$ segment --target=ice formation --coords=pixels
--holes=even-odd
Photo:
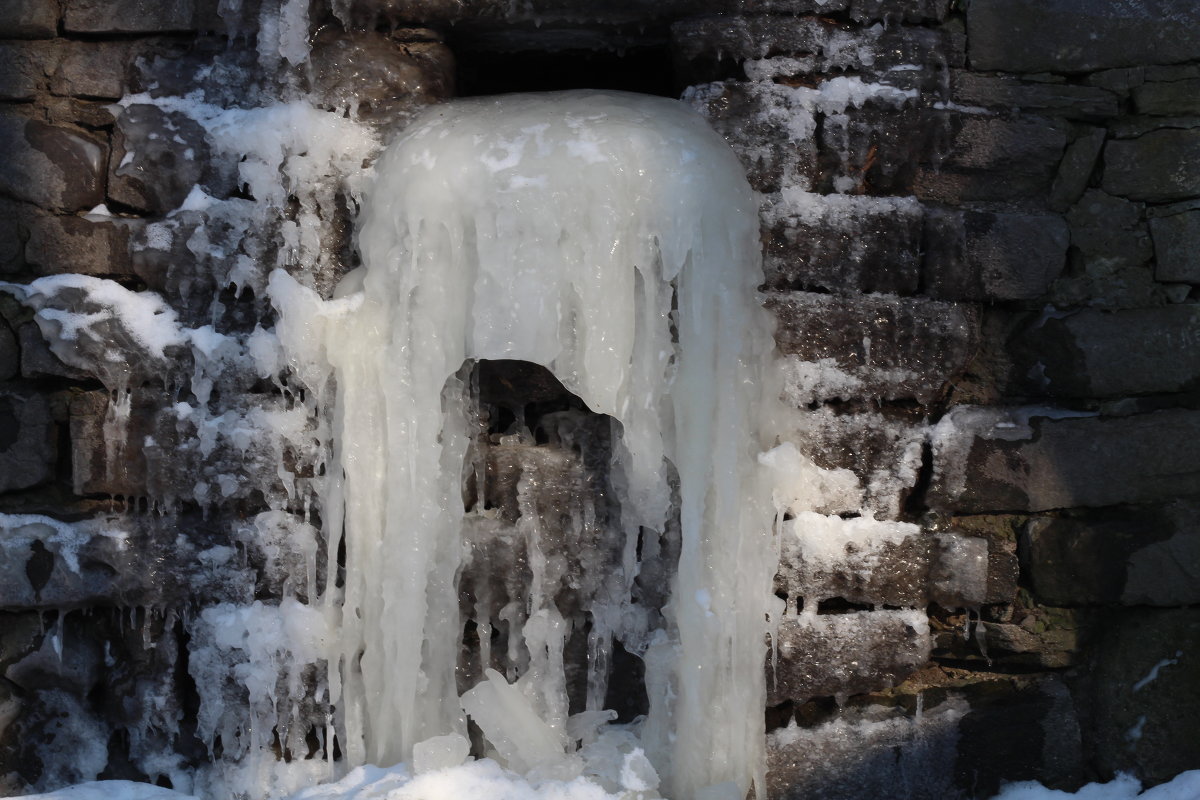
[[[269,287],[282,316],[276,330],[297,374],[332,407],[335,460],[323,497],[327,532],[345,531],[345,594],[326,598],[339,637],[330,654],[330,691],[351,763],[403,761],[431,737],[467,734],[464,710],[480,725],[498,756],[514,768],[566,780],[590,774],[612,791],[631,784],[603,778],[602,751],[631,761],[635,784],[674,797],[740,797],[763,780],[763,647],[776,555],[768,471],[755,458],[767,448],[778,388],[769,377],[770,325],[754,294],[760,279],[757,204],[736,157],[700,117],[675,101],[614,93],[581,92],[456,102],[427,110],[382,157],[358,239],[367,271],[349,278],[334,300],[326,302],[279,270]],[[471,437],[464,418],[470,400],[459,371],[467,361],[516,358],[545,366],[592,410],[615,419],[613,461],[621,503],[616,531],[623,556],[591,610],[593,671],[603,670],[614,639],[645,662],[650,709],[630,745],[626,728],[604,728],[603,693],[589,691],[586,711],[569,718],[562,653],[568,626],[547,583],[555,565],[539,538],[552,534],[537,517],[521,516],[533,579],[522,602],[502,619],[475,618],[477,626],[506,625],[512,659],[507,676],[494,671],[460,701],[454,678],[463,633],[456,579],[463,557],[462,475]],[[683,542],[671,601],[659,620],[628,600],[638,569],[638,531],[663,531],[677,512]]]

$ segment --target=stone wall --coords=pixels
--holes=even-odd
[[[387,138],[415,108],[454,94],[454,62],[504,64],[552,52],[560,65],[639,52],[672,76],[645,75],[646,85],[672,84],[731,142],[763,199],[764,301],[775,314],[793,418],[784,434],[822,468],[826,505],[787,529],[776,592],[787,606],[768,671],[771,797],[987,797],[1001,781],[1034,778],[1065,788],[1126,769],[1153,783],[1198,766],[1200,578],[1197,297],[1200,280],[1200,9],[1167,0],[702,0],[611,4],[359,0],[297,11],[295,2],[17,0],[0,9],[0,277],[16,285],[63,273],[103,279],[176,320],[185,334],[160,347],[105,317],[93,284],[0,293],[0,790],[45,788],[98,775],[181,782],[208,757],[198,710],[214,690],[245,704],[237,689],[204,686],[202,613],[320,591],[299,577],[318,551],[310,485],[321,465],[321,431],[279,364],[262,365],[275,315],[266,297],[266,273],[279,265],[325,294],[356,261],[349,235],[358,198],[351,179],[325,195],[312,187],[350,174],[358,136]],[[289,109],[355,120],[329,142],[271,158],[175,97],[216,109]],[[94,334],[51,350],[44,309],[98,313]],[[847,542],[836,558],[816,557],[816,540]],[[67,748],[83,753],[69,768],[42,754]],[[611,73],[579,77],[612,86]]]

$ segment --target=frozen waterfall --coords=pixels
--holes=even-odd
[[[427,109],[383,154],[362,217],[359,244],[365,266],[346,277],[333,300],[324,301],[280,270],[271,277],[271,294],[282,315],[277,330],[294,369],[330,413],[333,448],[321,500],[329,554],[344,546],[344,576],[332,557],[324,604],[330,618],[329,689],[342,748],[351,765],[406,761],[452,767],[467,757],[468,715],[487,740],[483,750],[517,772],[566,780],[589,776],[608,790],[683,798],[741,798],[764,778],[764,666],[777,553],[771,481],[758,456],[771,447],[778,390],[770,367],[771,327],[755,293],[761,277],[756,199],[734,154],[700,117],[675,100],[617,93],[584,91],[457,101]],[[524,558],[531,580],[499,613],[478,601],[463,618],[459,581],[474,542],[465,532],[489,516],[482,503],[466,508],[462,483],[472,473],[472,364],[484,360],[520,360],[544,366],[593,412],[612,418],[611,474],[619,510],[598,534],[580,519],[570,531],[551,531],[528,498],[530,478],[518,485]],[[573,623],[555,603],[561,587],[578,581],[590,577],[586,708],[570,714],[563,651]],[[643,663],[648,713],[619,726],[601,706],[614,640]],[[665,608],[648,608],[633,598],[640,569],[658,550],[638,543],[676,526],[679,560]],[[468,621],[476,631],[507,630],[507,652],[492,653],[489,635],[478,635],[476,662],[488,671],[462,698],[455,680]],[[569,569],[543,541],[581,542],[585,535],[607,537],[607,546],[578,553]]]

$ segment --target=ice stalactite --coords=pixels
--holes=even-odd
[[[322,496],[324,524],[334,542],[345,529],[345,594],[326,597],[338,638],[330,651],[331,699],[342,715],[343,746],[351,763],[402,761],[430,737],[467,733],[464,706],[514,768],[549,768],[564,778],[588,769],[588,754],[610,749],[629,763],[628,780],[675,797],[740,797],[763,780],[764,650],[776,557],[768,469],[755,458],[769,446],[778,388],[772,377],[770,324],[755,295],[761,278],[757,201],[735,156],[701,118],[676,101],[616,93],[577,92],[454,102],[427,110],[381,157],[358,239],[366,268],[328,302],[278,270],[269,285],[282,317],[276,329],[296,373],[331,407],[335,463]],[[460,701],[454,682],[462,634],[456,579],[461,563],[464,516],[461,481],[470,438],[459,371],[465,361],[516,358],[545,366],[592,410],[619,422],[612,469],[621,475],[619,536],[664,530],[676,513],[683,543],[670,601],[656,622],[627,601],[639,565],[632,539],[626,537],[614,606],[594,608],[593,630],[601,640],[614,636],[645,663],[650,709],[633,748],[615,728],[572,756],[582,719],[567,719],[562,660],[563,618],[539,580],[538,518],[522,518],[535,583],[508,626],[519,623],[525,659],[515,685],[497,672]],[[530,743],[535,728],[544,747],[507,755],[504,740]],[[597,641],[593,658],[604,659],[605,643]]]

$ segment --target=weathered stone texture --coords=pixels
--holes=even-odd
[[[42,275],[69,273],[107,276],[132,274],[129,246],[131,230],[140,226],[140,221],[115,218],[56,215],[25,211],[24,222],[28,230],[24,258],[28,268]]]
[[[1153,255],[1153,247],[1143,215],[1142,204],[1111,196],[1097,189],[1089,189],[1066,214],[1072,237],[1068,271],[1055,282],[1051,296],[1053,302],[1062,307],[1085,306],[1112,308],[1128,308],[1158,306],[1164,302],[1162,286],[1154,282],[1149,263]]]
[[[1009,343],[1013,358],[1012,389],[1021,394],[1066,397],[1117,397],[1157,392],[1176,392],[1200,388],[1200,304],[1182,304],[1156,308],[1110,311],[1086,309],[1034,322]]]
[[[18,376],[20,371],[20,347],[16,334],[7,322],[0,316],[0,381],[8,381]]]
[[[901,681],[927,663],[930,650],[929,629],[922,612],[896,611],[876,611],[839,614],[810,614],[782,619],[778,628],[778,667],[772,673],[768,664],[769,703],[773,705],[787,700],[802,701],[816,697],[855,694],[887,688]]]
[[[974,69],[1032,73],[1043,72],[1087,72],[1105,68],[1182,62],[1200,58],[1200,5],[1172,0],[975,0],[968,7],[967,20],[971,65]]]
[[[1101,128],[1093,128],[1076,138],[1066,149],[1051,187],[1048,204],[1054,211],[1065,212],[1083,195],[1087,187],[1105,141],[1105,130]]]
[[[1023,535],[1028,573],[1038,601],[1055,606],[1107,604],[1181,606],[1200,604],[1200,530],[1194,522],[1200,514],[1200,505],[1193,501],[1178,501],[1160,506],[1141,506],[1063,517],[1038,518],[1030,521]]]
[[[977,335],[978,317],[972,308],[958,304],[880,295],[845,297],[797,292],[769,297],[767,305],[779,318],[776,340],[782,353],[796,357],[788,375],[788,395],[799,404],[841,397],[916,398],[924,403],[937,395],[944,385],[963,369],[972,352]]]
[[[0,166],[0,193],[50,209],[72,212],[93,207],[103,201],[104,193],[103,171],[107,157],[107,145],[95,137],[80,130],[56,126],[14,115],[0,116],[0,148],[7,154]]]
[[[1149,202],[1166,202],[1200,196],[1200,129],[1184,130],[1169,129],[1152,131],[1134,139],[1110,141],[1105,148],[1103,189],[1111,194]]]
[[[1116,418],[1087,417],[1053,419],[1043,415],[1051,413],[1041,409],[1010,409],[958,406],[943,419],[934,435],[934,476],[929,499],[936,508],[965,512],[1036,511],[1078,507],[1098,507],[1129,503],[1154,503],[1200,494],[1200,412],[1180,409]]]
[[[1150,220],[1149,225],[1154,244],[1155,258],[1155,279],[1165,281],[1200,284],[1200,202],[1181,208],[1172,208],[1173,214],[1165,209]]]
[[[53,477],[56,457],[54,426],[47,397],[34,392],[6,389],[0,391],[0,492],[29,488]]]
[[[0,100],[24,101],[33,99],[38,93],[46,88],[48,77],[57,60],[58,50],[54,43],[44,42],[9,42],[0,44]]]
[[[956,70],[951,75],[953,100],[963,105],[990,108],[1005,112],[1018,110],[1074,119],[1092,119],[1116,116],[1118,111],[1117,96],[1112,92],[1102,88],[1060,83],[1025,82],[1014,76],[983,75],[963,70]]]
[[[924,166],[915,178],[914,192],[921,199],[954,204],[975,201],[1032,201],[1040,203],[1050,188],[1067,143],[1066,133],[1060,126],[1043,119],[1027,118],[1012,120],[989,116],[955,115],[950,117],[954,131],[944,157],[934,165]]]
[[[768,287],[775,289],[815,288],[837,291],[857,291],[893,294],[914,294],[920,282],[924,209],[910,198],[872,198],[848,195],[785,194],[771,197],[762,216],[767,239],[764,251],[764,270]]]
[[[1109,614],[1098,627],[1103,633],[1094,654],[1089,690],[1080,697],[1081,712],[1088,715],[1081,721],[1089,730],[1094,762],[1113,772],[1134,770],[1143,781],[1156,783],[1166,781],[1200,763],[1200,738],[1194,735],[1196,720],[1200,715],[1200,609],[1192,608],[1175,609],[1128,609]]]
[[[118,119],[113,140],[113,154],[109,164],[108,193],[111,198],[128,206],[155,214],[164,214],[178,208],[205,174],[208,151],[205,133],[199,124],[181,113],[164,111],[155,105],[129,105]]]
[[[1200,78],[1195,77],[1181,80],[1147,83],[1134,89],[1132,94],[1136,110],[1141,114],[1169,116],[1192,115],[1200,115]]]
[[[132,54],[140,47],[129,41],[109,42],[66,42],[51,81],[51,90],[57,94],[108,99],[119,99],[125,92],[125,73]]]
[[[194,30],[193,19],[195,12],[195,0],[64,0],[64,27],[68,32],[93,34],[118,33],[184,32]]]
[[[1069,235],[1066,222],[1057,215],[1008,213],[968,210],[931,210],[926,217],[926,283],[930,296],[950,300],[1031,300],[1044,296],[1065,267]]]
[[[0,7],[0,38],[50,38],[56,35],[59,16],[59,0],[6,0]]]

